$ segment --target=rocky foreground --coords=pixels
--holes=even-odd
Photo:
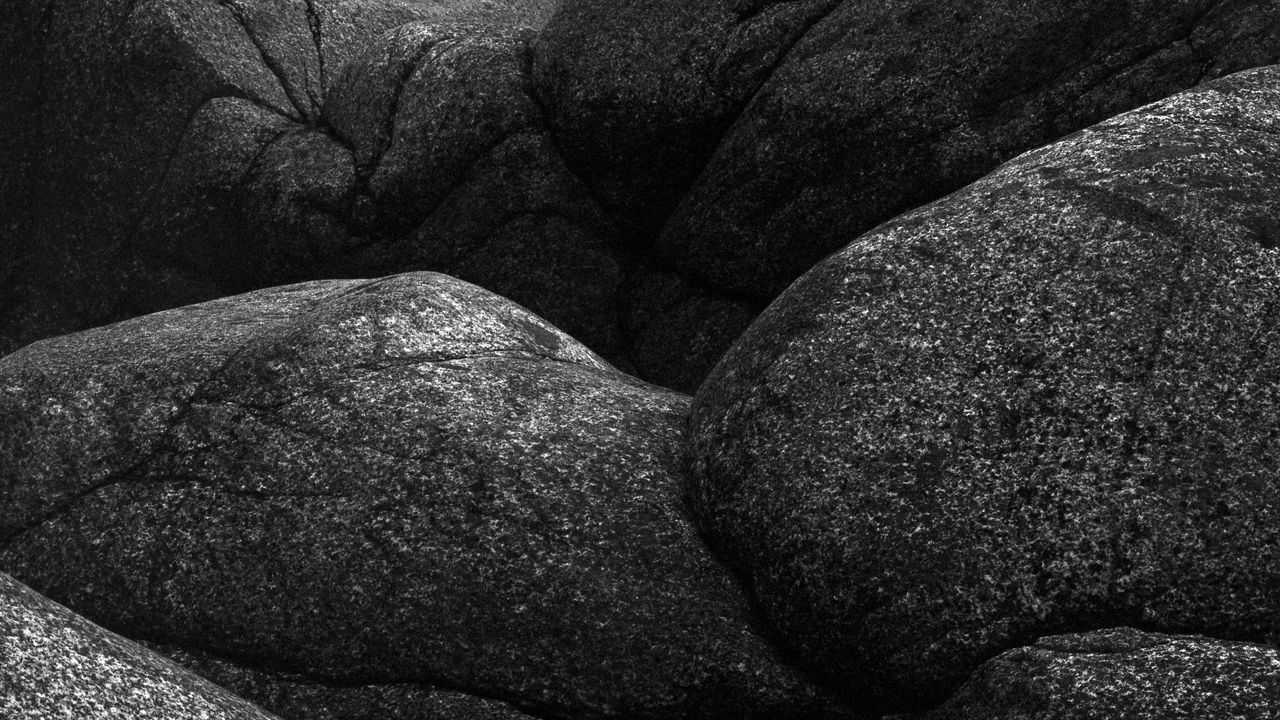
[[[0,530],[0,718],[262,718],[356,720],[671,718],[840,719],[1280,718],[1280,64],[1280,7],[1266,1],[683,2],[672,0],[452,3],[411,0],[23,0],[0,35],[0,142],[12,169],[0,178],[0,226],[10,261],[0,276]]]

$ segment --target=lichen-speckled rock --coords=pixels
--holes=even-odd
[[[913,720],[1094,720],[1100,718],[1123,718],[1127,720],[1220,720],[1226,718],[1262,720],[1280,717],[1280,648],[1193,636],[1176,636],[1146,633],[1128,628],[1116,628],[1074,635],[1042,637],[1032,646],[1013,649],[985,663],[955,696],[936,711],[917,716]]]
[[[884,220],[973,181],[1007,158],[1117,113],[1236,70],[1280,61],[1280,6],[1273,2],[1218,2],[1214,0],[870,0],[844,0],[813,25],[779,63],[736,120],[664,229],[657,248],[683,273],[719,288],[771,298],[823,257]]]
[[[6,575],[0,573],[0,717],[15,720],[39,720],[61,718],[80,720],[272,720],[270,715],[144,647],[105,630],[31,590]]]
[[[813,672],[888,709],[917,709],[941,701],[982,662],[996,653],[1055,632],[1121,625],[1258,640],[1280,638],[1280,340],[1280,67],[1243,72],[1096,125],[1056,144],[1019,157],[975,185],[875,229],[807,273],[755,321],[695,397],[691,434],[694,514],[713,547],[745,575],[771,625]]]
[[[223,299],[36,343],[0,361],[0,569],[125,635],[219,654],[335,686],[416,683],[504,701],[531,714],[560,717],[757,718],[811,717],[824,702],[757,637],[738,586],[701,545],[681,503],[679,451],[689,400],[618,373],[572,339],[510,301],[448,276],[421,272],[369,281],[319,281]]]

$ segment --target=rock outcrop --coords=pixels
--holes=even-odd
[[[914,718],[921,720],[1087,720],[1098,718],[1124,718],[1128,720],[1250,718],[1273,718],[1280,712],[1280,648],[1217,640],[1200,636],[1174,636],[1142,632],[1129,628],[1114,628],[1086,633],[1041,638],[1032,646],[1011,650],[985,663],[956,695],[937,710]]]
[[[338,686],[416,685],[500,700],[530,714],[559,717],[820,718],[828,703],[757,635],[740,589],[702,546],[682,506],[680,450],[689,399],[622,375],[553,326],[506,300],[448,276],[420,273],[366,281],[318,281],[227,298],[36,343],[0,363],[0,569],[124,635],[244,661],[246,666]]]
[[[0,574],[0,714],[242,718],[301,720],[662,720],[1272,717],[1280,686],[1280,64],[1280,2],[1257,0],[25,0],[7,11],[0,40]]]
[[[270,715],[144,647],[105,630],[31,590],[6,575],[0,573],[0,716],[17,720],[39,720],[45,718],[71,718],[85,720],[272,720]]]
[[[11,168],[0,181],[0,220],[7,258],[0,286],[0,353],[50,335],[257,288],[323,277],[364,277],[413,270],[444,271],[525,304],[620,367],[659,383],[691,392],[735,337],[779,290],[816,260],[880,221],[977,178],[1011,155],[1118,112],[1232,70],[1280,60],[1280,18],[1273,3],[1139,0],[876,2],[825,0],[770,2],[646,0],[485,1],[347,0],[42,0],[16,9],[0,34],[0,98],[1,151]]]
[[[691,435],[695,516],[715,549],[745,576],[775,632],[813,672],[887,710],[912,710],[941,701],[991,655],[1055,632],[1120,625],[1275,642],[1280,636],[1280,488],[1272,481],[1279,465],[1280,345],[1274,315],[1280,292],[1280,67],[1240,73],[1103,122],[1049,147],[1023,155],[966,189],[880,226],[814,268],[780,297],[737,343],[695,397]]]

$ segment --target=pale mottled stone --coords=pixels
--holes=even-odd
[[[271,720],[273,716],[140,645],[105,630],[40,595],[6,575],[0,573],[0,717],[16,720],[51,720],[62,717],[71,720]]]

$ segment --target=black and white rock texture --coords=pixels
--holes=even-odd
[[[991,655],[1065,629],[1121,625],[1275,642],[1280,639],[1280,394],[1280,341],[1275,320],[1280,285],[1280,67],[1240,73],[1103,122],[1048,147],[1022,155],[976,184],[879,227],[818,265],[785,292],[736,344],[695,397],[691,435],[694,512],[712,546],[746,577],[772,627],[811,671],[885,709],[915,710],[940,701]]]
[[[622,368],[664,386],[691,393],[733,340],[780,290],[818,260],[884,220],[976,179],[1013,155],[1115,114],[1229,72],[1280,61],[1280,7],[1261,0],[874,0],[730,1],[618,0],[21,0],[0,31],[0,101],[0,141],[0,222],[7,261],[0,270],[0,353],[48,336],[243,291],[304,280],[430,270],[449,273],[524,304]]]
[[[1260,720],[1280,716],[1280,648],[1194,636],[1145,633],[1124,626],[1085,633],[1042,637],[1033,645],[1010,650],[983,664],[962,689],[939,709],[910,720],[1092,720],[1098,718],[1123,718],[1127,720],[1248,718]]]
[[[142,646],[99,627],[31,590],[0,572],[0,717],[15,720],[39,720],[68,717],[77,720],[272,720],[273,716]]]
[[[277,669],[324,683],[352,686],[411,684],[501,700],[526,712],[555,717],[818,718],[826,702],[819,691],[784,664],[754,630],[747,604],[734,581],[701,544],[682,504],[680,451],[688,398],[622,375],[572,339],[512,302],[445,275],[418,273],[367,281],[317,281],[230,297],[33,344],[0,362],[0,569],[124,635],[245,660],[251,669]]]
[[[1280,3],[1261,0],[17,0],[0,28],[0,569],[56,602],[289,720],[491,720],[1184,717],[1280,718],[1275,661],[1280,632],[1280,64]],[[58,704],[29,689],[63,671],[36,667],[0,701]],[[90,702],[132,703],[128,687],[84,680]]]

